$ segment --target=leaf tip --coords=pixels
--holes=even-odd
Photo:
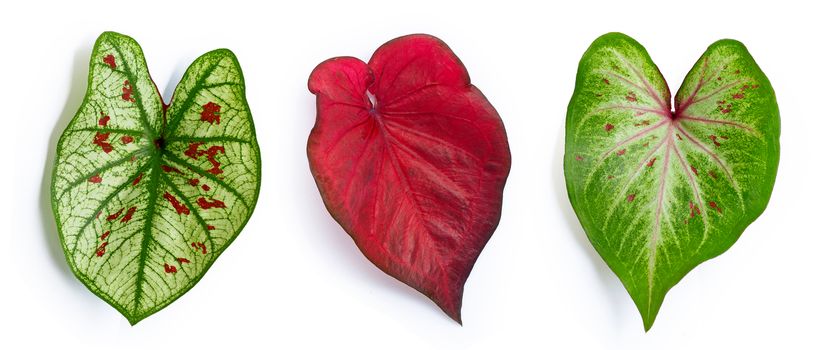
[[[462,316],[461,312],[463,295],[461,286],[461,292],[450,295],[428,295],[429,298],[438,305],[441,310],[454,321],[463,326]]]
[[[125,317],[131,326],[135,326],[138,323],[143,320],[148,316],[146,315],[140,315],[132,314],[128,312],[123,310],[119,310],[121,314]]]
[[[662,303],[664,298],[660,297],[656,299],[649,295],[649,300],[645,301],[645,308],[638,308],[642,319],[645,332],[648,332],[652,327],[655,321],[660,309]]]

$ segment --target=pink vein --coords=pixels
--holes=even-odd
[[[663,162],[663,166],[660,178],[660,184],[658,192],[658,198],[657,209],[655,213],[655,219],[652,232],[649,243],[649,258],[648,285],[649,289],[648,308],[650,314],[652,295],[654,270],[655,268],[657,243],[658,237],[658,232],[660,228],[660,219],[662,211],[667,173],[668,169],[668,161],[670,148],[669,146],[671,138],[670,126],[669,131],[666,136],[666,148]]]
[[[675,144],[672,139],[672,144],[673,150],[677,157],[686,174],[692,189],[694,193],[697,201],[704,214],[706,212],[704,205],[699,192],[699,189],[692,173],[691,172],[690,166],[687,161],[683,158]]]
[[[709,82],[717,73],[716,71],[706,79],[704,79],[705,75],[708,70],[708,58],[706,57],[704,61],[702,74],[700,75],[698,83],[695,88],[691,95],[682,103],[676,108],[680,111],[685,110],[691,103],[694,98],[699,92],[703,86]]]
[[[683,108],[681,107],[678,113],[682,113],[687,108],[700,102],[705,101],[726,90],[739,84],[743,82],[743,80],[739,80],[726,84],[714,90],[708,94],[702,97],[695,99],[688,104]]]
[[[668,123],[671,119],[663,119],[663,120],[655,124],[648,128],[644,129],[628,138],[624,140],[619,142],[613,147],[609,150],[603,154],[602,159],[605,159],[610,153],[623,146],[641,137],[646,135],[660,127]]]
[[[690,135],[683,126],[678,124],[677,129],[688,139],[696,146],[704,152],[708,154],[720,167],[724,171],[731,182],[736,189],[736,184],[733,178],[731,172],[727,168],[723,161],[713,152],[705,146]]]
[[[670,117],[670,112],[667,110],[658,109],[642,107],[637,106],[617,105],[610,105],[612,106],[607,106],[599,108],[593,112],[595,113],[603,110],[616,109],[623,109],[641,111],[649,113],[653,113],[662,116]]]
[[[631,62],[626,60],[623,56],[616,52],[615,53],[621,62],[626,64],[630,69],[641,81],[644,87],[649,93],[656,103],[661,107],[665,109],[670,109],[670,106],[659,98],[657,91],[650,85],[648,83],[644,75],[639,71],[634,66]]]
[[[649,158],[656,153],[659,148],[663,145],[663,142],[658,142],[644,157],[638,164],[638,165],[630,175],[627,181],[616,198],[619,199],[626,195],[626,191],[627,192],[630,185],[636,178],[640,172],[644,167]],[[612,215],[616,206],[612,206],[607,215],[603,226],[607,228],[608,222]]]
[[[639,85],[635,83],[623,76],[613,72],[609,71],[608,72],[609,74],[615,78],[644,92],[653,98],[652,92],[647,89],[646,87]],[[663,105],[659,103],[658,107],[663,107]]]
[[[754,129],[744,124],[736,122],[724,120],[717,120],[703,117],[695,116],[681,115],[676,119],[680,120],[684,120],[700,122],[708,124],[719,124],[732,126],[740,128],[750,132],[755,132]]]

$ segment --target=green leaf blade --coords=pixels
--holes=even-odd
[[[666,293],[689,271],[702,262],[720,254],[733,244],[747,225],[760,215],[770,195],[778,161],[778,111],[770,85],[743,46],[733,41],[720,41],[711,46],[686,79],[676,98],[677,112],[667,105],[665,82],[645,50],[635,40],[613,32],[595,41],[581,60],[575,93],[568,109],[566,147],[564,166],[570,200],[594,247],[621,280],[642,314],[645,328],[651,328]],[[646,76],[642,85],[625,79],[610,80],[606,73],[612,67],[611,56],[624,57],[635,76]],[[729,103],[718,104],[726,94],[741,101],[725,111]],[[707,60],[720,61],[720,70],[707,71]],[[725,70],[730,68],[739,80],[728,80]],[[743,87],[748,95],[738,95]]]
[[[162,309],[193,287],[246,224],[257,202],[260,180],[260,154],[251,117],[244,93],[244,82],[236,58],[225,49],[203,55],[196,62],[205,61],[215,53],[232,58],[219,79],[232,81],[233,91],[209,90],[206,98],[230,102],[233,112],[219,113],[225,128],[197,127],[196,123],[211,125],[209,121],[180,121],[178,130],[199,130],[196,140],[185,140],[169,130],[161,98],[149,77],[141,50],[133,39],[114,33],[103,33],[92,54],[89,88],[81,108],[60,139],[52,184],[53,207],[68,262],[75,274],[93,292],[117,309],[133,324]],[[187,73],[176,92],[204,90]],[[122,90],[117,81],[134,80],[131,90]],[[175,101],[167,110],[179,111]],[[111,93],[112,87],[120,88],[119,94]],[[112,60],[107,52],[116,52]],[[189,70],[198,68],[195,62]]]

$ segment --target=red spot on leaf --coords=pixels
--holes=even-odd
[[[604,78],[603,77],[603,81],[606,85],[610,85],[610,81],[608,79]]]
[[[732,104],[727,104],[727,106],[724,106],[725,102],[723,99],[722,101],[718,101],[718,109],[719,109],[721,113],[726,114],[731,112],[732,110]]]
[[[189,263],[191,262],[189,260],[185,258],[180,257],[176,259],[180,265],[182,264]]]
[[[115,58],[112,54],[109,54],[103,58],[103,62],[107,64],[111,69],[116,69],[117,66]]]
[[[106,246],[107,246],[109,242],[105,241],[106,242],[102,242],[100,246],[96,249],[95,253],[97,257],[101,257],[105,254],[106,250]]]
[[[126,213],[123,217],[120,222],[125,223],[126,223],[131,220],[133,215],[137,209],[136,207],[130,207]]]
[[[173,173],[182,174],[182,172],[178,169],[177,168],[162,164],[161,167],[162,170],[167,173]]]
[[[116,219],[120,216],[124,209],[123,207],[122,209],[121,209],[115,213],[109,215],[106,219],[108,221],[112,221]]]
[[[223,146],[212,146],[205,150],[199,150],[199,147],[204,143],[198,142],[194,142],[189,144],[188,149],[183,153],[187,156],[193,159],[198,159],[200,156],[205,155],[207,159],[211,164],[211,169],[208,170],[209,173],[216,175],[220,174],[224,171],[220,167],[221,163],[215,159],[218,153],[224,154],[225,150]]]
[[[208,102],[208,103],[202,106],[203,110],[200,114],[200,120],[204,122],[208,122],[212,124],[215,122],[216,124],[220,124],[220,114],[221,106],[212,102]]]
[[[690,214],[689,213],[690,218],[694,218],[697,215],[701,215],[701,213],[699,207],[692,202],[689,202]]]
[[[625,99],[631,102],[636,102],[637,100],[636,94],[634,92],[630,92],[626,95]]]
[[[714,145],[718,147],[721,146],[721,143],[717,141],[717,137],[715,135],[711,135],[707,137],[714,143]]]
[[[693,172],[695,176],[698,176],[698,172],[697,168],[693,167],[695,166],[690,166],[690,167]]]
[[[192,242],[191,245],[196,251],[201,251],[202,255],[207,254],[207,249],[206,245],[202,242]]]
[[[746,96],[742,93],[736,93],[738,94],[733,94],[732,97],[734,99],[742,99]]]
[[[200,197],[197,199],[197,203],[202,209],[221,208],[226,208],[226,207],[225,203],[219,200],[217,200],[213,199],[210,203],[204,197]]]
[[[95,183],[100,183],[102,182],[102,178],[98,175],[92,175],[88,180],[88,182]]]
[[[145,173],[141,173],[137,176],[138,177],[133,180],[132,185],[135,186],[140,182],[144,174]]]
[[[621,156],[625,154],[626,153],[626,149],[622,149],[618,151],[615,153],[619,156]]]
[[[199,185],[200,180],[196,178],[191,178],[193,179],[189,179],[188,184],[195,187]]]
[[[606,132],[609,132],[614,129],[614,126],[612,124],[608,123],[604,126]]]
[[[641,122],[637,123],[634,124],[634,126],[638,127],[642,126],[646,126],[650,125],[650,121],[648,120],[642,120]]]
[[[740,69],[739,71],[738,69],[734,71],[734,74],[740,74]]]
[[[578,161],[583,161],[584,158],[582,156],[578,155],[574,158]]]
[[[108,236],[109,236],[111,231],[110,230],[105,232],[100,236],[100,240],[102,241],[106,240]]]
[[[191,143],[190,143],[187,150],[183,152],[185,155],[193,159],[197,159],[200,155],[204,154],[204,151],[201,151],[197,149],[204,143],[200,142],[193,142]]]
[[[721,208],[719,208],[716,202],[710,200],[709,205],[712,209],[716,209],[718,213],[722,213],[722,212]]]
[[[649,167],[653,167],[654,164],[656,160],[656,157],[653,157],[647,164],[646,166]]]
[[[177,212],[179,214],[189,215],[191,213],[190,212],[189,208],[185,205],[179,202],[176,197],[167,192],[165,192],[163,196],[166,200],[168,200]]]
[[[176,266],[170,265],[167,263],[164,264],[164,269],[165,273],[177,273],[177,269]]]
[[[708,170],[708,175],[715,179],[717,179],[717,175],[715,171],[711,170],[709,172]]]
[[[629,194],[627,197],[627,201],[629,202],[633,202],[635,198],[636,195],[634,194]]]
[[[102,116],[98,122],[98,125],[104,127],[106,127],[111,118],[107,115],[104,115],[101,111],[101,116]]]
[[[133,88],[128,80],[125,80],[123,85],[122,92],[122,98],[123,100],[131,102],[135,102],[135,100],[132,96],[133,90]]]
[[[121,137],[121,142],[124,144],[128,144],[132,142],[134,140],[132,136],[126,135]]]
[[[680,137],[679,133],[675,133],[675,134],[678,139],[678,140],[682,141],[683,140],[681,136]]]
[[[95,136],[94,137],[93,144],[94,144],[100,147],[106,153],[110,153],[113,149],[112,145],[107,141],[110,135],[110,133],[105,133],[97,132]]]
[[[208,184],[204,184],[201,186],[202,190],[206,191],[206,192],[210,190],[210,186],[206,185]]]
[[[211,225],[208,225],[207,228],[207,230],[214,230],[216,229],[215,226]]]

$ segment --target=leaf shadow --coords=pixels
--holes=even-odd
[[[565,121],[561,126],[561,130],[553,147],[552,168],[552,180],[553,192],[556,196],[558,205],[564,218],[566,218],[565,223],[575,241],[591,262],[604,291],[610,300],[608,305],[614,305],[613,310],[615,318],[614,322],[621,318],[624,308],[620,305],[621,299],[618,295],[622,294],[625,290],[622,285],[588,240],[587,236],[578,219],[569,199],[564,174],[563,159],[564,155]]]
[[[75,282],[79,286],[79,281],[75,279],[66,261],[52,209],[51,196],[51,189],[52,173],[57,145],[61,135],[82,103],[84,95],[86,91],[91,49],[90,45],[82,45],[75,51],[72,68],[72,74],[68,88],[68,95],[64,104],[63,110],[53,128],[49,138],[46,160],[43,166],[43,173],[40,190],[39,206],[43,227],[42,231],[48,246],[48,251],[52,261],[60,273],[70,280]]]
[[[162,92],[161,97],[164,104],[169,105],[172,101],[174,93],[183,75],[186,71],[189,66],[184,63],[177,64],[169,78]],[[154,85],[156,82],[154,79]],[[191,64],[193,63],[191,60]]]

